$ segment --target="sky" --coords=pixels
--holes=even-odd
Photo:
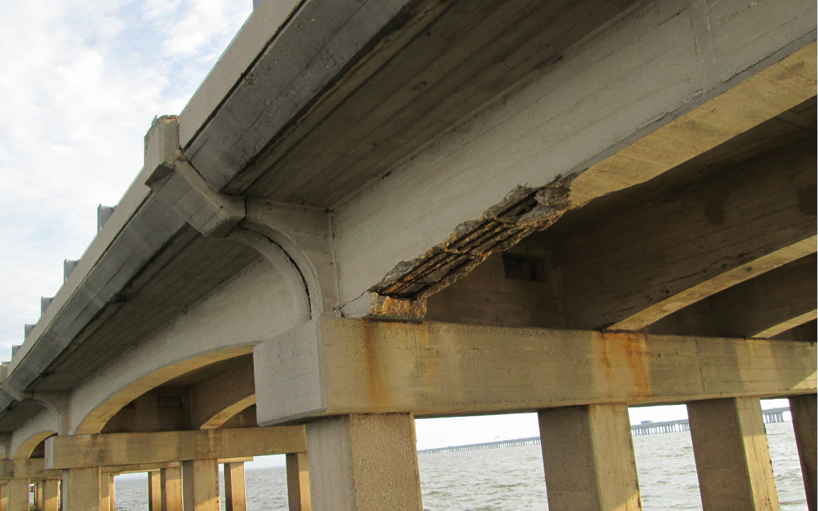
[[[0,179],[0,241],[7,248],[0,251],[0,360],[9,360],[11,345],[22,343],[24,324],[37,322],[41,296],[54,296],[63,281],[63,259],[78,259],[96,234],[96,206],[116,204],[142,166],[143,137],[155,115],[178,114],[252,10],[252,0],[51,0],[47,2],[5,1],[0,22],[0,52],[5,68],[0,78]],[[526,415],[424,420],[416,422],[419,447],[423,448],[537,435],[536,416]],[[631,410],[631,421],[683,419],[685,407],[656,407]]]

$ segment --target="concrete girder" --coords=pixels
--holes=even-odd
[[[365,289],[386,293],[403,293],[391,287],[396,283],[426,287],[457,277],[457,271],[423,272],[423,268],[455,241],[468,236],[474,226],[490,217],[492,210],[515,185],[527,185],[534,194],[560,176],[568,180],[566,200],[560,200],[555,212],[580,206],[597,197],[647,181],[815,96],[814,25],[805,21],[816,12],[811,2],[793,1],[783,10],[779,2],[760,2],[742,13],[743,20],[763,27],[770,19],[804,12],[803,24],[793,18],[787,24],[789,35],[752,31],[728,34],[731,23],[691,2],[683,7],[661,2],[644,3],[571,50],[552,70],[538,77],[429,145],[424,151],[390,169],[391,174],[335,209],[336,248],[343,312],[353,316],[366,315],[368,304],[353,300]],[[721,47],[705,59],[695,48],[711,36],[721,45],[752,39],[735,62],[729,62]],[[638,39],[639,54],[629,51],[625,40]],[[378,250],[361,257],[360,246],[378,246]],[[675,19],[672,29],[661,25],[660,19]],[[404,225],[423,235],[405,236]],[[673,62],[673,66],[656,66],[657,61]],[[416,194],[405,194],[406,189],[424,190]],[[463,266],[452,259],[450,269]],[[461,261],[476,254],[462,254]]]
[[[252,359],[248,358],[247,362],[235,368],[192,386],[189,392],[190,398],[190,426],[195,429],[212,429],[219,428],[234,416],[249,407],[255,404],[255,394]]]
[[[792,262],[723,291],[671,315],[649,327],[649,332],[671,334],[692,334],[706,336],[771,338],[816,318],[816,256],[812,255]]]
[[[407,412],[422,416],[439,416],[528,411],[556,407],[604,403],[647,404],[676,403],[720,397],[774,397],[816,392],[815,344],[772,341],[561,330],[477,326],[431,322],[416,324],[321,318],[256,347],[254,353],[258,424],[267,425],[341,414]]]
[[[570,234],[566,240],[553,241],[546,232],[539,235],[538,241],[554,249],[554,264],[561,276],[565,326],[572,328],[640,330],[677,311],[735,285],[813,253],[816,249],[815,200],[815,144],[805,144],[768,153],[721,173],[717,178],[685,190],[658,203],[639,205],[597,223],[589,230]]]

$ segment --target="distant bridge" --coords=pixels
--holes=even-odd
[[[526,438],[514,439],[472,444],[460,445],[421,450],[418,454],[435,454],[446,453],[450,454],[468,452],[476,450],[491,449],[532,445],[540,445],[540,437],[528,437]],[[689,431],[689,424],[687,419],[670,421],[656,422],[649,421],[631,426],[631,431],[634,436],[643,436],[668,433]],[[763,419],[765,424],[786,422],[785,412],[791,411],[788,407],[782,407],[763,410]]]

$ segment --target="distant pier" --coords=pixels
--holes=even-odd
[[[473,444],[468,444],[421,450],[418,454],[453,454],[464,453],[477,450],[492,449],[540,444],[540,437],[523,438]],[[658,422],[647,421],[631,426],[631,431],[634,436],[644,436],[680,432],[685,432],[690,430],[688,419]],[[790,409],[786,407],[763,410],[763,419],[766,424],[788,422],[785,413],[789,413]]]

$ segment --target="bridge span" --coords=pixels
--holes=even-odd
[[[146,135],[143,167],[117,206],[98,209],[99,232],[79,259],[64,262],[65,281],[56,296],[43,298],[40,320],[21,328],[21,342],[0,372],[0,511],[28,511],[28,486],[36,482],[37,505],[44,511],[112,511],[115,474],[150,470],[151,510],[217,511],[219,467],[226,475],[228,510],[246,510],[243,459],[285,453],[291,511],[421,511],[414,418],[531,411],[538,414],[549,510],[623,511],[641,509],[627,410],[632,405],[687,404],[703,509],[778,509],[759,399],[789,398],[810,511],[816,511],[816,3],[812,0],[501,0],[257,0],[254,11],[182,112],[156,118]]]

